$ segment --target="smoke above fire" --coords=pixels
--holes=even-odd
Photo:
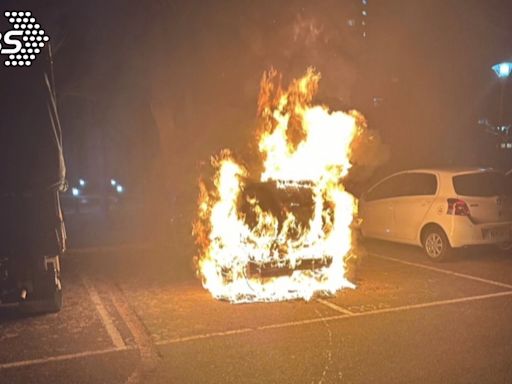
[[[347,259],[354,257],[355,246],[352,227],[358,201],[344,188],[344,180],[350,173],[356,148],[369,139],[365,135],[366,124],[363,116],[357,112],[330,111],[328,107],[312,103],[321,79],[320,73],[310,67],[302,78],[292,81],[286,89],[282,86],[282,76],[272,69],[264,73],[261,81],[258,108],[259,128],[256,133],[257,151],[256,168],[237,158],[227,149],[212,158],[213,179],[200,182],[197,217],[193,230],[199,253],[196,259],[197,271],[205,288],[216,298],[236,303],[260,301],[276,301],[301,298],[307,300],[318,294],[333,294],[340,289],[356,287],[347,277]]]

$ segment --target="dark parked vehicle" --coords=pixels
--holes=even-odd
[[[0,305],[15,305],[27,312],[55,312],[60,310],[62,305],[62,289],[60,277],[60,256],[65,248],[65,232],[58,191],[65,190],[65,168],[62,150],[62,138],[52,77],[50,51],[46,49],[30,67],[3,68],[0,72],[0,101],[3,112],[0,129]]]
[[[0,208],[3,212],[1,224],[0,285],[0,304],[19,304],[24,312],[55,312],[60,310],[62,306],[62,289],[60,277],[60,262],[59,257],[65,249],[65,232],[57,188],[52,187],[42,191],[3,194],[0,199]]]

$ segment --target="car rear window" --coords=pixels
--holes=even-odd
[[[506,194],[506,186],[505,175],[495,172],[481,172],[479,173],[459,175],[453,177],[453,183],[455,191],[458,195],[467,196],[489,197],[502,195]]]

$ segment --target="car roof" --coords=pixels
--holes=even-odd
[[[492,168],[476,167],[467,167],[448,166],[444,167],[426,168],[421,168],[405,170],[397,172],[392,175],[396,175],[404,173],[419,172],[432,173],[455,174],[453,175],[460,174],[474,173],[485,172],[500,172]]]

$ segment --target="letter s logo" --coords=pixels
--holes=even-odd
[[[15,46],[14,48],[3,48],[1,51],[2,54],[15,54],[20,52],[22,47],[22,44],[20,40],[10,38],[13,36],[21,36],[23,35],[23,31],[19,30],[13,30],[6,32],[4,35],[4,42],[5,44]]]
[[[49,42],[50,38],[42,27],[37,21],[30,11],[9,11],[2,12],[7,19],[11,26],[11,30],[5,31],[1,31],[0,38],[0,57],[5,56],[3,63],[5,67],[17,67],[30,66],[36,58],[43,50]]]

